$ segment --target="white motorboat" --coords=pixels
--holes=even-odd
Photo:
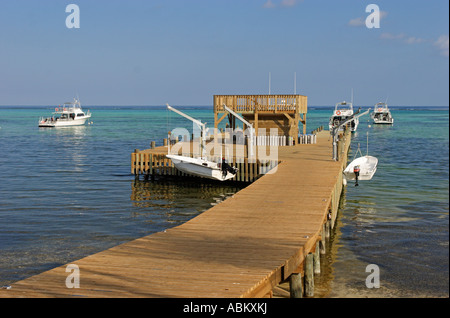
[[[356,185],[358,185],[358,180],[366,181],[367,180],[371,180],[377,169],[378,159],[375,157],[366,155],[362,157],[357,158],[350,163],[343,172],[346,180],[356,180]]]
[[[353,106],[353,104],[344,101],[339,103],[335,104],[335,109],[332,116],[330,118],[329,123],[329,127],[330,131],[335,127],[339,126],[342,123],[354,115]],[[359,119],[358,118],[354,118],[349,124],[352,132],[356,131],[359,123]],[[342,127],[339,129],[341,130],[344,128]]]
[[[235,177],[237,169],[231,167],[226,164],[222,163],[218,163],[207,160],[203,158],[192,158],[184,156],[172,155],[166,155],[167,158],[171,159],[171,160],[176,168],[181,171],[195,176],[223,181],[231,179]]]
[[[62,106],[56,107],[51,117],[43,118],[42,116],[39,120],[39,127],[60,127],[75,126],[84,125],[91,115],[90,111],[84,112],[81,107],[80,100],[74,98],[74,102],[65,102]]]
[[[238,169],[232,167],[226,163],[224,157],[221,163],[217,163],[206,159],[205,149],[206,131],[206,124],[187,115],[167,104],[167,108],[192,121],[201,128],[201,141],[202,155],[201,157],[193,158],[186,156],[181,156],[173,154],[170,154],[170,147],[168,150],[169,154],[165,156],[172,161],[176,169],[191,175],[222,181],[231,179],[235,177]]]
[[[363,157],[360,149],[360,145],[358,143],[358,148],[355,154],[355,158],[346,168],[343,172],[344,176],[344,183],[345,185],[347,180],[356,180],[355,186],[358,186],[358,180],[362,180],[364,181],[371,180],[377,169],[378,159],[375,157],[368,155],[368,142],[369,144],[368,137],[369,133],[367,131],[367,153]],[[359,153],[361,156],[357,158],[356,157]]]
[[[371,115],[374,124],[392,124],[394,123],[394,119],[392,116],[387,104],[381,102],[376,104],[373,112]]]

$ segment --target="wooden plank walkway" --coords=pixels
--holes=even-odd
[[[332,149],[328,130],[318,133],[317,144],[278,148],[280,163],[275,173],[264,176],[230,198],[180,226],[123,244],[73,262],[80,268],[80,288],[70,289],[64,285],[69,274],[65,265],[12,284],[10,290],[0,290],[0,297],[234,297],[262,297],[270,295],[272,288],[295,272],[301,272],[305,256],[315,249],[316,244],[321,238],[322,229],[330,210],[336,210],[342,186],[342,169],[345,159],[337,162],[331,161]],[[350,139],[346,139],[345,153]]]

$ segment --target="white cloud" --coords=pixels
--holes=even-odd
[[[380,11],[380,20],[384,19],[388,14],[388,12],[384,11]]]
[[[386,32],[384,34],[383,32],[380,36],[381,39],[394,40],[403,39],[407,36],[403,33],[398,34],[394,34]]]
[[[281,2],[281,6],[289,7],[294,6],[300,1],[297,0],[284,0]]]
[[[434,41],[434,45],[440,52],[440,54],[446,57],[449,57],[449,35],[441,35],[435,43]]]
[[[365,20],[364,22],[363,18],[359,17],[360,18],[356,18],[349,21],[348,24],[349,26],[358,27],[366,25],[365,24]]]
[[[426,40],[424,39],[411,36],[407,38],[403,41],[407,44],[416,44],[425,42]]]
[[[425,39],[412,36],[409,36],[403,33],[395,34],[394,34],[386,32],[380,35],[380,39],[389,40],[397,40],[402,42],[406,44],[411,44],[409,45],[423,43],[427,41]]]
[[[276,5],[270,0],[269,0],[262,6],[265,8],[274,8]]]
[[[441,35],[436,41],[432,41],[428,39],[421,38],[413,36],[409,36],[403,33],[395,34],[385,32],[380,35],[380,39],[386,40],[397,41],[408,45],[412,45],[426,43],[429,45],[432,44],[439,51],[440,55],[449,58],[449,35]]]
[[[285,7],[292,7],[296,5],[303,0],[282,0],[277,4],[273,2],[271,1],[273,0],[268,0],[264,3],[263,7],[266,8],[274,8],[278,6]]]

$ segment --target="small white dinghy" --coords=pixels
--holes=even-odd
[[[350,163],[343,172],[346,180],[356,180],[355,186],[358,186],[358,180],[366,181],[367,180],[371,180],[377,169],[378,159],[375,157],[366,155],[362,157],[357,158]]]
[[[206,160],[202,158],[191,158],[186,156],[170,155],[166,155],[167,158],[171,159],[171,160],[176,168],[181,171],[195,176],[223,181],[231,179],[235,177],[237,170],[227,164],[222,163],[222,164]]]
[[[358,143],[358,148],[355,154],[355,158],[359,154],[362,156],[353,160],[346,168],[343,172],[344,176],[344,186],[347,180],[356,180],[355,186],[358,186],[358,181],[360,180],[364,181],[371,180],[377,169],[378,159],[375,157],[368,155],[368,131],[367,133],[367,154],[363,157],[360,149],[360,145]]]

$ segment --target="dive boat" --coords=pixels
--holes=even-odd
[[[353,108],[353,104],[344,101],[339,103],[335,104],[335,109],[332,116],[330,118],[329,123],[329,127],[330,131],[335,127],[339,126],[340,124],[354,115]],[[356,132],[359,122],[359,120],[360,119],[356,118],[350,122],[350,128],[352,132]],[[341,126],[340,130],[344,129]]]
[[[41,117],[39,120],[39,127],[60,127],[73,126],[84,125],[89,118],[91,117],[91,113],[89,111],[85,112],[82,110],[81,105],[79,99],[74,98],[74,102],[65,102],[62,106],[56,107],[54,112],[52,113],[52,117],[45,118]]]
[[[386,103],[381,102],[376,104],[373,112],[371,115],[374,124],[393,124],[394,120]]]
[[[206,133],[206,124],[187,115],[167,104],[168,109],[192,121],[201,128],[201,140],[202,156],[200,157],[193,158],[186,156],[181,156],[170,153],[170,147],[168,150],[169,154],[165,157],[170,158],[176,169],[191,175],[211,179],[222,181],[228,180],[234,178],[238,170],[237,168],[232,167],[226,163],[225,158],[222,158],[222,163],[217,163],[206,159],[205,149]]]

